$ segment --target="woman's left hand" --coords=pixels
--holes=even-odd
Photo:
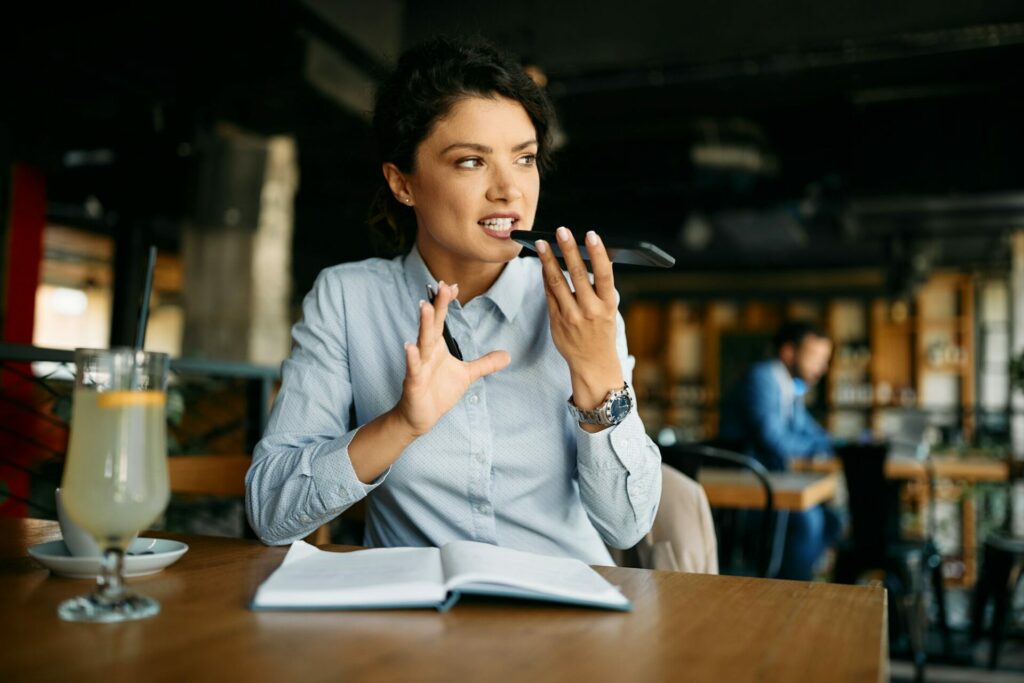
[[[623,388],[623,375],[616,347],[617,304],[612,265],[602,241],[593,231],[587,233],[586,246],[594,277],[591,285],[586,266],[573,237],[567,228],[562,227],[557,230],[558,241],[572,284],[571,290],[549,245],[541,239],[535,244],[542,263],[552,337],[556,347],[569,365],[572,380],[574,404],[583,409],[593,409],[602,403],[609,391]]]

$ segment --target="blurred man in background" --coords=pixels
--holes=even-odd
[[[729,393],[723,406],[719,439],[758,459],[769,471],[786,471],[791,460],[832,455],[832,444],[829,435],[812,417],[806,407],[805,394],[827,371],[833,344],[824,333],[805,321],[791,321],[782,325],[773,340],[774,356],[753,365]],[[807,580],[813,579],[815,566],[825,549],[838,536],[839,522],[834,513],[820,506],[810,510],[779,515],[777,522],[785,525],[785,540],[779,573],[780,578]]]

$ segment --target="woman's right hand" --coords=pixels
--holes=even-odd
[[[440,283],[433,304],[421,300],[419,334],[416,343],[408,342],[405,346],[407,367],[402,396],[394,410],[415,437],[429,431],[437,421],[457,403],[470,385],[478,379],[508,366],[511,356],[505,351],[493,351],[473,361],[463,362],[451,355],[443,338],[444,322],[450,302],[456,298],[459,286]]]

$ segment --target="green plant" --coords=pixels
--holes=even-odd
[[[1018,354],[1011,357],[1009,365],[1009,376],[1011,389],[1019,389],[1024,390],[1024,350]]]

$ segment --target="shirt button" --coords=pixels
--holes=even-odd
[[[302,523],[310,523],[312,520],[308,515],[304,514],[301,514],[299,518]]]
[[[468,400],[471,405],[475,405],[478,403],[479,399],[478,395],[474,394],[470,396]]]
[[[486,457],[484,453],[481,451],[479,451],[475,453],[475,457],[478,463],[482,464],[486,462]]]
[[[488,506],[485,504],[477,504],[476,507],[476,511],[481,514],[487,514],[488,510]]]

